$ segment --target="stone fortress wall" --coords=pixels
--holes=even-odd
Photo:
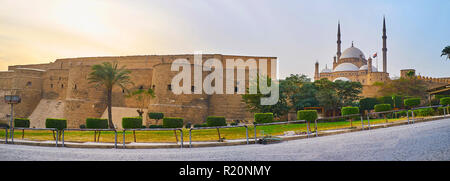
[[[132,71],[130,76],[133,83],[126,88],[131,89],[143,89],[154,88],[156,97],[151,100],[148,108],[148,112],[163,112],[166,117],[184,117],[186,122],[197,123],[203,123],[206,117],[211,115],[224,116],[229,120],[252,120],[254,116],[246,110],[246,105],[241,100],[241,94],[215,94],[211,95],[203,94],[174,95],[168,86],[173,78],[178,72],[170,72],[171,64],[174,60],[181,58],[186,59],[194,66],[194,55],[188,54],[186,55],[161,55],[102,57],[91,57],[58,59],[54,62],[46,64],[18,65],[9,66],[8,71],[0,72],[0,94],[4,95],[13,93],[21,95],[23,101],[15,107],[15,117],[30,117],[32,127],[43,127],[46,118],[67,118],[69,128],[78,128],[80,124],[85,124],[85,119],[89,117],[100,117],[106,113],[106,93],[102,87],[96,87],[87,80],[89,74],[93,65],[105,62],[117,62],[119,67],[123,66]],[[112,108],[138,108],[138,104],[133,98],[126,98],[126,92],[119,87],[114,87]],[[223,62],[223,72],[225,77],[226,58],[241,59],[245,61],[249,59],[259,60],[264,59],[276,61],[276,57],[235,56],[231,55],[209,54],[203,56],[203,62],[210,58],[215,58]],[[4,121],[8,120],[9,106],[0,100],[0,120]],[[138,116],[136,109],[123,109],[132,111],[131,115]],[[113,117],[114,123],[121,123],[121,118]],[[268,76],[272,71],[268,65]],[[203,72],[203,79],[209,72]],[[248,84],[248,69],[246,79]],[[226,86],[224,80],[224,92]],[[120,128],[121,124],[115,124]]]

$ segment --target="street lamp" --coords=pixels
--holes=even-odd
[[[19,104],[21,101],[21,97],[18,95],[5,95],[4,99],[6,103],[11,105],[10,124],[10,136],[12,140],[13,138],[13,123],[14,115],[13,117],[14,104]],[[7,139],[6,137],[5,139]]]

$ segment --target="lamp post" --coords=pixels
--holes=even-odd
[[[4,97],[5,103],[10,104],[11,106],[10,123],[10,137],[12,140],[13,143],[13,123],[14,115],[13,117],[14,111],[14,104],[17,104],[21,102],[21,99],[19,95],[5,95]]]

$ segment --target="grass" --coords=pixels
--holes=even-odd
[[[262,136],[262,134],[269,135],[283,135],[285,131],[306,132],[307,128],[305,122],[300,124],[273,125],[261,126],[257,126],[257,137]],[[174,131],[136,131],[137,142],[175,142],[176,140],[174,135]],[[72,142],[93,142],[94,138],[94,131],[65,131],[65,141]],[[203,130],[192,130],[192,141],[218,141],[217,129],[205,129]],[[44,130],[25,130],[24,140],[54,140],[53,137],[52,131]],[[221,137],[225,137],[227,139],[246,139],[246,129],[243,127],[237,127],[235,128],[226,128],[220,129]],[[350,128],[350,121],[335,121],[333,122],[319,122],[317,126],[319,131],[338,129]],[[100,142],[114,142],[114,132],[108,131],[102,131],[101,133]],[[134,139],[132,131],[127,131],[125,135],[126,142],[132,142]],[[385,123],[385,119],[371,119],[370,121],[371,125],[376,124]],[[183,138],[185,142],[189,140],[189,129],[183,129]],[[20,140],[22,137],[22,130],[15,130],[14,134],[15,136],[15,140]],[[254,138],[254,126],[249,126],[248,130],[249,138]],[[361,127],[361,120],[353,120],[353,127],[357,128]],[[122,131],[118,131],[117,138],[119,143],[122,143],[123,136]],[[405,120],[407,118],[401,118],[397,119],[389,119],[389,122],[395,122]],[[5,138],[5,131],[3,128],[0,132],[0,138]],[[314,123],[310,123],[311,131],[314,131]],[[180,140],[179,136],[180,132],[177,130],[178,139]],[[367,125],[367,120],[364,120],[364,124]]]

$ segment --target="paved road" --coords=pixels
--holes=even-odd
[[[129,149],[125,150],[119,149],[86,149],[42,147],[0,144],[0,160],[217,160],[221,161],[272,160],[285,160],[289,161],[300,160],[450,160],[450,119],[442,120],[373,130],[307,139],[289,141],[281,143],[269,145],[248,145],[221,147],[198,148],[186,149]]]

